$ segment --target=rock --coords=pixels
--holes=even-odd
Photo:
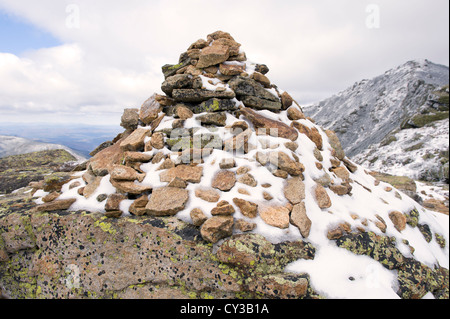
[[[307,238],[309,235],[312,224],[312,222],[309,218],[306,213],[306,210],[304,202],[299,203],[301,204],[297,204],[293,207],[290,218],[290,222],[299,229],[301,234],[303,238]]]
[[[106,200],[108,196],[107,194],[99,194],[96,198],[97,202],[101,203],[102,202]]]
[[[141,194],[149,191],[152,190],[152,186],[138,184],[132,181],[119,181],[112,179],[110,179],[111,184],[120,192],[123,193],[128,193],[136,195],[140,195]]]
[[[235,229],[236,229],[243,232],[248,232],[254,230],[257,226],[257,224],[255,223],[248,222],[242,219],[237,219],[239,220],[236,220],[234,225]]]
[[[235,205],[239,207],[241,213],[246,217],[250,218],[254,218],[257,216],[258,210],[258,205],[254,203],[241,199],[237,198],[233,198],[233,201]]]
[[[127,199],[127,196],[123,194],[121,194],[115,193],[108,196],[107,201],[105,205],[105,210],[108,211],[119,211],[120,209],[120,204],[123,200]]]
[[[165,159],[163,163],[159,166],[157,170],[165,170],[170,169],[175,167],[175,163],[169,158],[167,159]]]
[[[236,166],[236,162],[235,162],[234,158],[223,158],[219,165],[220,169],[224,169],[223,170],[234,168]]]
[[[255,68],[255,71],[260,73],[264,75],[268,73],[269,71],[269,67],[268,69],[267,65],[263,64],[257,64]]]
[[[123,212],[119,210],[117,211],[108,211],[104,213],[105,217],[110,218],[117,218],[121,217],[123,213],[121,213]]]
[[[183,189],[187,187],[187,182],[182,179],[178,177],[174,177],[171,182],[166,186],[169,187],[183,188]]]
[[[330,208],[332,204],[331,200],[328,195],[324,187],[320,184],[316,184],[316,186],[314,190],[316,201],[319,207],[322,209]]]
[[[403,231],[406,227],[406,221],[407,221],[406,217],[403,213],[396,211],[391,211],[393,212],[389,213],[389,217],[393,223],[395,227],[399,232]]]
[[[351,173],[355,173],[357,171],[358,167],[348,159],[347,158],[343,158],[345,159],[342,159],[342,161],[347,168]]]
[[[63,185],[72,180],[72,177],[67,173],[59,172],[55,172],[44,177],[43,186],[43,190],[47,192],[51,192],[55,191],[60,192]]]
[[[202,125],[210,125],[221,126],[225,126],[226,124],[227,117],[225,113],[221,112],[217,112],[213,113],[209,113],[199,116],[196,117],[196,120],[200,121]]]
[[[145,137],[149,136],[149,130],[145,128],[138,128],[119,144],[122,151],[139,151],[139,150],[144,148],[144,143]]]
[[[72,204],[75,203],[76,199],[63,199],[61,200],[57,200],[40,205],[35,207],[32,211],[33,212],[50,212],[69,209]]]
[[[146,211],[147,215],[156,216],[170,216],[174,215],[185,208],[186,203],[189,198],[189,192],[185,189],[169,187],[161,187],[163,188],[154,189],[146,206]]]
[[[137,180],[141,183],[143,181],[146,175],[147,174],[140,174],[135,170],[129,167],[122,165],[113,165],[111,171],[110,170],[111,179],[113,179],[119,181],[132,181]]]
[[[195,191],[195,196],[202,199],[203,200],[214,203],[214,202],[218,202],[220,198],[220,193],[214,189],[210,188],[211,189],[197,188]]]
[[[100,144],[100,145],[96,147],[93,151],[88,154],[93,157],[94,156],[99,152],[107,148],[108,147],[112,146],[114,143],[111,141],[107,141]]]
[[[231,99],[235,98],[235,93],[231,91],[212,91],[201,89],[174,89],[172,93],[173,98],[177,101],[188,103],[198,103],[202,102],[207,101],[214,98],[221,99]]]
[[[226,64],[220,64],[219,71],[224,75],[229,75],[231,76],[238,75],[245,71],[245,65]]]
[[[104,214],[95,213],[69,213],[63,214],[10,214],[0,217],[0,226],[3,240],[0,248],[1,256],[9,255],[8,259],[0,261],[1,285],[3,294],[13,299],[57,299],[62,296],[72,299],[94,298],[99,299],[109,298],[122,299],[184,298],[205,296],[217,298],[236,298],[244,288],[246,279],[243,275],[225,274],[211,247],[205,244],[197,227],[181,221],[174,217],[161,218],[149,216],[125,216],[112,220],[106,218]],[[174,286],[165,284],[169,281],[178,283]],[[184,287],[180,290],[178,284]],[[38,246],[39,252],[35,254]]]
[[[236,177],[234,172],[226,170],[220,170],[213,178],[211,186],[222,191],[227,191],[231,190],[234,186],[236,182]]]
[[[291,298],[300,299],[306,295],[309,287],[309,278],[308,274],[294,274],[286,273],[284,274],[268,275],[259,278],[259,282],[257,283],[252,282],[249,286],[249,290],[252,291],[269,296],[272,298],[283,299]]]
[[[239,175],[247,174],[252,169],[248,166],[243,166],[239,167],[236,171],[236,174]]]
[[[301,175],[305,168],[302,164],[295,161],[290,158],[286,153],[282,152],[271,152],[269,156],[269,159],[270,163],[274,165],[280,169],[285,171],[291,175],[293,176],[297,176]]]
[[[165,93],[171,98],[174,89],[201,89],[202,85],[202,80],[198,77],[193,77],[187,74],[177,74],[170,77],[166,78],[161,87],[161,90]]]
[[[328,137],[329,142],[332,148],[335,152],[335,156],[340,160],[342,160],[345,158],[345,154],[340,142],[338,138],[334,132],[330,130],[326,130],[325,132]]]
[[[158,115],[162,110],[163,106],[157,101],[158,94],[154,94],[142,104],[142,105],[139,112],[139,117],[142,122],[146,125],[150,124],[153,121],[157,119]]]
[[[269,156],[265,153],[261,152],[257,152],[255,155],[255,158],[259,164],[260,163],[263,167],[264,166],[269,162]]]
[[[164,140],[164,136],[163,134],[159,132],[155,132],[151,137],[151,141],[150,142],[152,147],[159,150],[164,148],[164,144],[165,144]]]
[[[139,116],[138,111],[140,110],[132,108],[134,109],[125,109],[123,114],[121,118],[121,123],[120,125],[124,128],[130,130],[134,130],[137,128],[139,121]]]
[[[257,98],[280,103],[280,110],[281,108],[281,104],[279,98],[269,92],[262,87],[259,83],[252,79],[247,77],[237,76],[228,82],[228,84],[238,97],[247,96],[255,97]]]
[[[293,123],[292,121],[293,126],[301,133],[306,135],[310,140],[314,142],[319,150],[323,150],[323,141],[321,136],[319,132],[316,127],[310,128],[300,122],[294,121]]]
[[[272,200],[273,198],[273,196],[269,193],[265,191],[263,191],[263,198],[268,201]]]
[[[181,105],[176,108],[176,114],[179,118],[181,120],[186,120],[193,117],[193,112],[188,108],[182,105]]]
[[[287,179],[289,175],[285,170],[277,169],[275,170],[273,170],[272,173],[274,176],[284,179]]]
[[[198,105],[191,107],[191,109],[195,114],[207,112],[233,111],[237,109],[235,102],[229,99],[224,99],[212,98]]]
[[[139,152],[125,152],[124,155],[124,160],[126,165],[133,163],[139,162],[140,163],[147,163],[151,161],[153,157],[153,155],[143,153]]]
[[[256,187],[258,183],[252,175],[248,173],[246,173],[239,177],[237,181],[240,183],[242,183],[251,187]]]
[[[302,119],[306,119],[305,115],[296,107],[294,106],[292,106],[288,108],[287,111],[288,118],[293,121],[302,120]]]
[[[130,213],[136,216],[143,216],[146,212],[146,208],[145,208],[148,203],[148,195],[143,195],[138,198],[130,205],[129,210]]]
[[[195,67],[202,69],[210,66],[219,64],[225,61],[229,58],[230,51],[228,46],[220,45],[213,45],[215,46],[210,46],[203,49],[200,54],[198,62]]]
[[[267,118],[248,108],[242,108],[241,113],[254,125],[256,129],[261,129],[257,130],[267,135],[278,137],[285,138],[295,141],[298,137],[298,132],[293,128],[288,126],[284,123]]]
[[[230,238],[225,240],[220,246],[217,251],[217,258],[222,262],[233,266],[242,271],[252,273],[255,279],[261,275],[277,274],[282,273],[284,268],[288,263],[301,259],[305,259],[309,260],[314,258],[315,252],[314,247],[310,244],[302,241],[286,242],[275,244],[270,243],[264,236],[257,234],[243,234],[239,235],[235,235]]]
[[[201,209],[197,208],[195,208],[190,212],[190,216],[192,220],[194,226],[202,226],[203,224],[208,218],[203,212]]]
[[[207,36],[208,41],[210,42],[223,38],[233,40],[235,39],[227,32],[222,31],[218,30],[220,31],[216,31],[208,35]]]
[[[253,133],[251,129],[247,129],[247,130],[235,136],[224,141],[223,148],[224,151],[233,153],[236,152],[241,152],[245,153],[248,149],[248,141],[251,136]]]
[[[222,201],[218,203],[216,207],[211,210],[211,215],[216,216],[229,216],[234,214],[235,212],[235,210],[233,206],[229,204],[230,203],[226,201]]]
[[[59,197],[61,194],[58,192],[54,191],[50,193],[42,198],[42,201],[45,203],[51,202],[52,201]]]
[[[289,227],[289,211],[286,207],[282,206],[259,206],[259,214],[266,224],[273,226],[278,228],[285,229]]]
[[[231,236],[233,230],[234,220],[232,216],[215,216],[210,218],[204,222],[201,228],[201,234],[204,240],[208,241],[212,243],[217,243],[221,239]]]
[[[241,44],[237,43],[235,40],[228,38],[221,38],[217,39],[212,42],[212,46],[220,45],[225,46],[229,48],[229,56],[235,56],[239,55]],[[224,74],[226,73],[221,72]]]
[[[187,57],[187,59],[183,59],[180,63],[176,64],[167,64],[162,67],[162,71],[164,75],[164,78],[168,79],[167,78],[174,75],[180,70],[186,67],[191,64],[191,58]]]
[[[237,135],[245,131],[249,128],[247,123],[244,121],[234,121],[230,128],[233,135]]]
[[[103,177],[96,176],[91,180],[90,180],[88,184],[83,188],[83,192],[82,195],[86,198],[90,198],[95,192],[100,185],[101,181],[102,181]]]
[[[350,193],[350,192],[352,188],[350,185],[346,185],[342,184],[343,185],[329,185],[330,190],[331,190],[336,194],[340,196],[342,196]]]
[[[287,142],[284,144],[286,148],[287,148],[293,152],[295,152],[298,148],[299,146],[297,142],[294,142],[290,141],[292,142]]]
[[[209,44],[206,40],[202,39],[200,39],[198,40],[192,44],[191,45],[188,49],[188,50],[193,49],[202,49],[209,45]]]
[[[253,96],[244,96],[240,98],[242,103],[247,107],[248,107],[259,110],[269,110],[273,112],[278,112],[281,108],[281,104],[282,103],[278,102],[271,101]]]
[[[345,182],[348,182],[350,177],[349,172],[345,167],[339,166],[341,167],[339,167],[332,169],[332,171],[334,174]]]
[[[166,171],[160,173],[160,182],[172,182],[173,178],[178,177],[183,180],[190,183],[200,183],[203,173],[203,167],[201,166],[179,165]]]
[[[281,95],[282,109],[285,110],[292,106],[293,102],[293,98],[286,92],[283,92]]]
[[[286,184],[284,188],[284,196],[288,199],[291,204],[296,205],[301,203],[305,198],[305,186],[303,182],[300,178],[296,177],[297,178],[292,178],[288,180],[287,180]]]
[[[262,85],[263,85],[264,88],[271,88],[271,83],[269,79],[264,75],[258,72],[254,72],[251,76],[250,78],[256,81]]]

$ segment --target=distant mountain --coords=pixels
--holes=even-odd
[[[0,158],[6,157],[8,156],[24,154],[41,151],[62,149],[66,151],[72,155],[77,161],[81,162],[86,160],[86,157],[79,153],[64,145],[58,144],[45,143],[31,140],[19,137],[10,136],[6,136],[0,135]]]
[[[362,80],[351,87],[325,100],[304,109],[305,113],[325,128],[334,130],[339,137],[347,155],[352,157],[366,150],[369,146],[380,142],[392,131],[400,128],[401,124],[413,116],[427,101],[430,94],[439,88],[449,83],[449,67],[435,64],[427,60],[422,61],[410,61],[404,64],[370,80]]]
[[[63,145],[80,154],[84,157],[89,158],[89,153],[102,143],[113,139],[121,129],[120,125],[101,126],[97,126],[72,123],[65,124],[45,123],[0,123],[0,135],[21,137],[33,141],[46,143]]]

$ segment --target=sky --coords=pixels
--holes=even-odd
[[[180,55],[195,41],[217,30],[227,31],[240,43],[250,61],[266,64],[271,70],[267,75],[274,84],[287,91],[302,105],[317,102],[341,91],[361,80],[379,75],[392,68],[415,59],[427,59],[435,63],[449,65],[449,1],[445,0],[257,0],[145,0],[58,0],[0,0],[0,122],[36,122],[40,121],[105,125],[117,125],[124,108],[139,108],[145,100],[154,93],[161,93],[160,85],[164,80],[160,67],[166,64],[176,64]]]

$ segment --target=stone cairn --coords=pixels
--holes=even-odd
[[[266,76],[270,69],[265,65],[248,62],[245,53],[229,33],[217,31],[195,42],[181,56],[177,65],[164,65],[162,69],[165,79],[161,88],[165,95],[154,94],[139,108],[125,109],[121,124],[126,130],[110,142],[104,143],[91,153],[92,157],[82,169],[84,173],[67,182],[69,191],[76,190],[76,195],[70,198],[61,195],[62,184],[49,190],[50,194],[42,198],[43,204],[36,207],[36,211],[51,211],[73,209],[73,204],[83,198],[91,201],[93,196],[106,216],[117,219],[126,212],[137,216],[172,216],[186,209],[188,202],[197,201],[200,205],[189,212],[192,223],[201,228],[201,235],[206,241],[214,243],[233,234],[251,231],[258,225],[251,220],[259,216],[267,225],[286,230],[291,225],[296,226],[304,238],[308,237],[312,224],[306,213],[305,202],[304,166],[299,159],[301,143],[308,143],[314,156],[314,169],[322,174],[315,178],[314,197],[319,207],[324,210],[332,206],[326,188],[340,196],[351,195],[353,181],[349,176],[359,168],[346,158],[338,139],[333,131],[324,131],[304,116],[300,107],[287,92],[281,91]],[[265,167],[268,174],[282,181],[280,189],[269,183],[263,183],[252,172],[252,167]],[[219,160],[219,169],[212,174],[208,173],[217,162],[205,162],[216,151],[231,155]],[[347,224],[343,224],[329,232],[330,239],[337,239],[351,229]],[[112,194],[97,194],[105,177],[116,190]],[[395,211],[391,219],[400,230],[405,225],[405,215]],[[202,203],[218,203],[208,213],[202,210]],[[229,200],[220,199],[234,189],[238,195]],[[166,186],[154,187],[150,181],[154,176]],[[382,231],[387,226],[383,220],[372,220]],[[237,165],[237,158],[246,161],[251,165]],[[132,201],[124,212],[122,201]],[[256,198],[262,194],[263,201],[251,201],[252,196]],[[198,188],[187,189],[190,184],[201,184]],[[273,198],[279,191],[285,198]],[[268,138],[279,138],[274,144]],[[240,218],[235,217],[236,210],[240,212]]]

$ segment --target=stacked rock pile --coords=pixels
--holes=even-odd
[[[268,79],[268,66],[248,61],[240,45],[227,32],[217,31],[193,43],[180,57],[178,64],[162,66],[164,81],[161,87],[164,94],[154,94],[138,108],[125,109],[121,125],[126,129],[113,140],[104,143],[91,153],[93,157],[69,179],[51,186],[45,185],[33,195],[39,197],[35,211],[48,212],[65,210],[99,212],[116,219],[122,216],[151,216],[156,224],[164,224],[166,216],[173,216],[196,227],[196,240],[217,244],[219,261],[229,264],[254,266],[257,259],[250,258],[245,247],[237,243],[243,238],[262,238],[273,243],[301,240],[319,250],[319,256],[308,255],[322,270],[324,264],[339,262],[358,274],[368,261],[336,251],[340,247],[359,255],[365,255],[380,263],[388,270],[398,272],[399,296],[423,296],[428,292],[444,290],[448,297],[448,270],[439,265],[448,261],[448,246],[445,231],[431,214],[403,193],[380,181],[347,158],[335,133],[322,128],[304,115],[300,107],[287,92],[281,90]],[[260,251],[261,242],[251,246]],[[330,256],[320,251],[333,251]],[[340,278],[346,274],[336,274]]]
[[[229,33],[217,31],[195,42],[180,56],[179,63],[161,67],[165,78],[161,88],[165,95],[154,94],[138,108],[124,110],[121,124],[126,130],[110,142],[104,144],[92,153],[93,156],[72,180],[50,194],[43,192],[36,211],[52,211],[64,209],[98,211],[115,218],[125,215],[176,216],[199,227],[204,240],[213,243],[237,233],[256,232],[266,236],[299,236],[321,242],[323,235],[328,240],[338,240],[344,236],[369,232],[399,236],[408,224],[415,228],[419,206],[388,185],[377,180],[346,157],[337,137],[333,132],[317,126],[312,119],[306,118],[299,106],[288,93],[281,90],[267,78],[268,66],[247,61],[245,53]]]

